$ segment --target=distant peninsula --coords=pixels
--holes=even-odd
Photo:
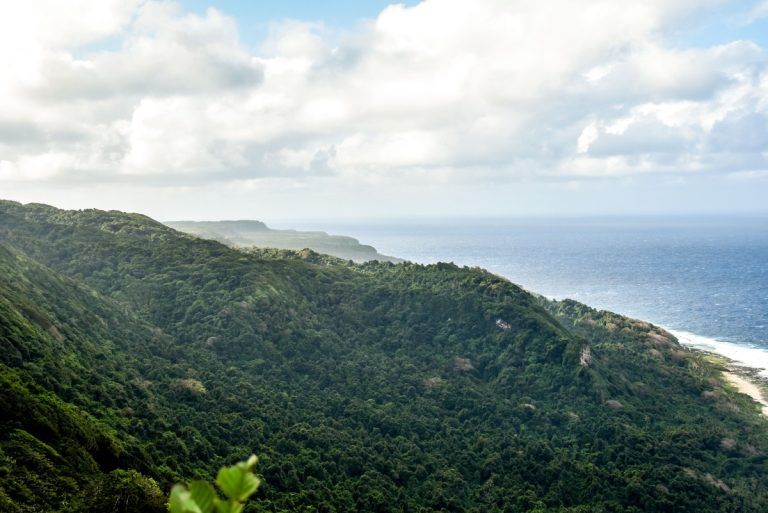
[[[360,263],[369,261],[402,262],[397,258],[380,254],[374,247],[360,243],[357,239],[346,236],[333,235],[320,231],[277,230],[269,228],[265,223],[255,220],[233,220],[229,221],[183,221],[165,222],[166,225],[176,230],[203,238],[215,240],[233,247],[261,247],[292,250],[301,250],[307,248],[317,252]]]

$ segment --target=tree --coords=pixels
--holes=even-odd
[[[98,478],[90,488],[86,490],[85,511],[89,513],[160,513],[165,510],[164,505],[163,494],[155,480],[135,471],[118,469]]]

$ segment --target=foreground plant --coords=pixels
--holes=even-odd
[[[188,487],[183,485],[176,485],[172,488],[169,499],[169,513],[242,513],[245,501],[260,487],[261,481],[253,472],[253,467],[258,463],[258,458],[254,454],[246,461],[240,462],[233,466],[220,468],[215,483],[227,499],[221,499],[211,483],[204,481],[192,481]]]

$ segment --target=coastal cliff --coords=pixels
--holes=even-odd
[[[320,231],[276,230],[259,221],[249,220],[237,221],[187,221],[165,222],[166,225],[176,230],[198,236],[202,238],[216,240],[233,247],[256,247],[295,250],[309,249],[319,253],[331,255],[346,260],[351,260],[358,263],[370,261],[401,262],[398,258],[380,254],[374,247],[362,244],[356,239],[347,236],[333,235]]]

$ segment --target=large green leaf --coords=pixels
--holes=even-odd
[[[231,502],[223,501],[219,500],[216,504],[216,513],[241,513],[244,507],[242,503],[236,502]]]
[[[216,499],[216,492],[210,483],[203,481],[192,481],[189,486],[189,490],[192,498],[200,509],[202,513],[212,513],[214,509],[214,503]]]
[[[169,507],[170,513],[204,513],[192,498],[192,494],[182,485],[177,485],[172,488],[169,500]]]
[[[244,501],[257,490],[260,484],[260,480],[253,474],[248,466],[243,464],[223,468],[218,472],[216,482],[221,490],[228,498],[240,501]]]

